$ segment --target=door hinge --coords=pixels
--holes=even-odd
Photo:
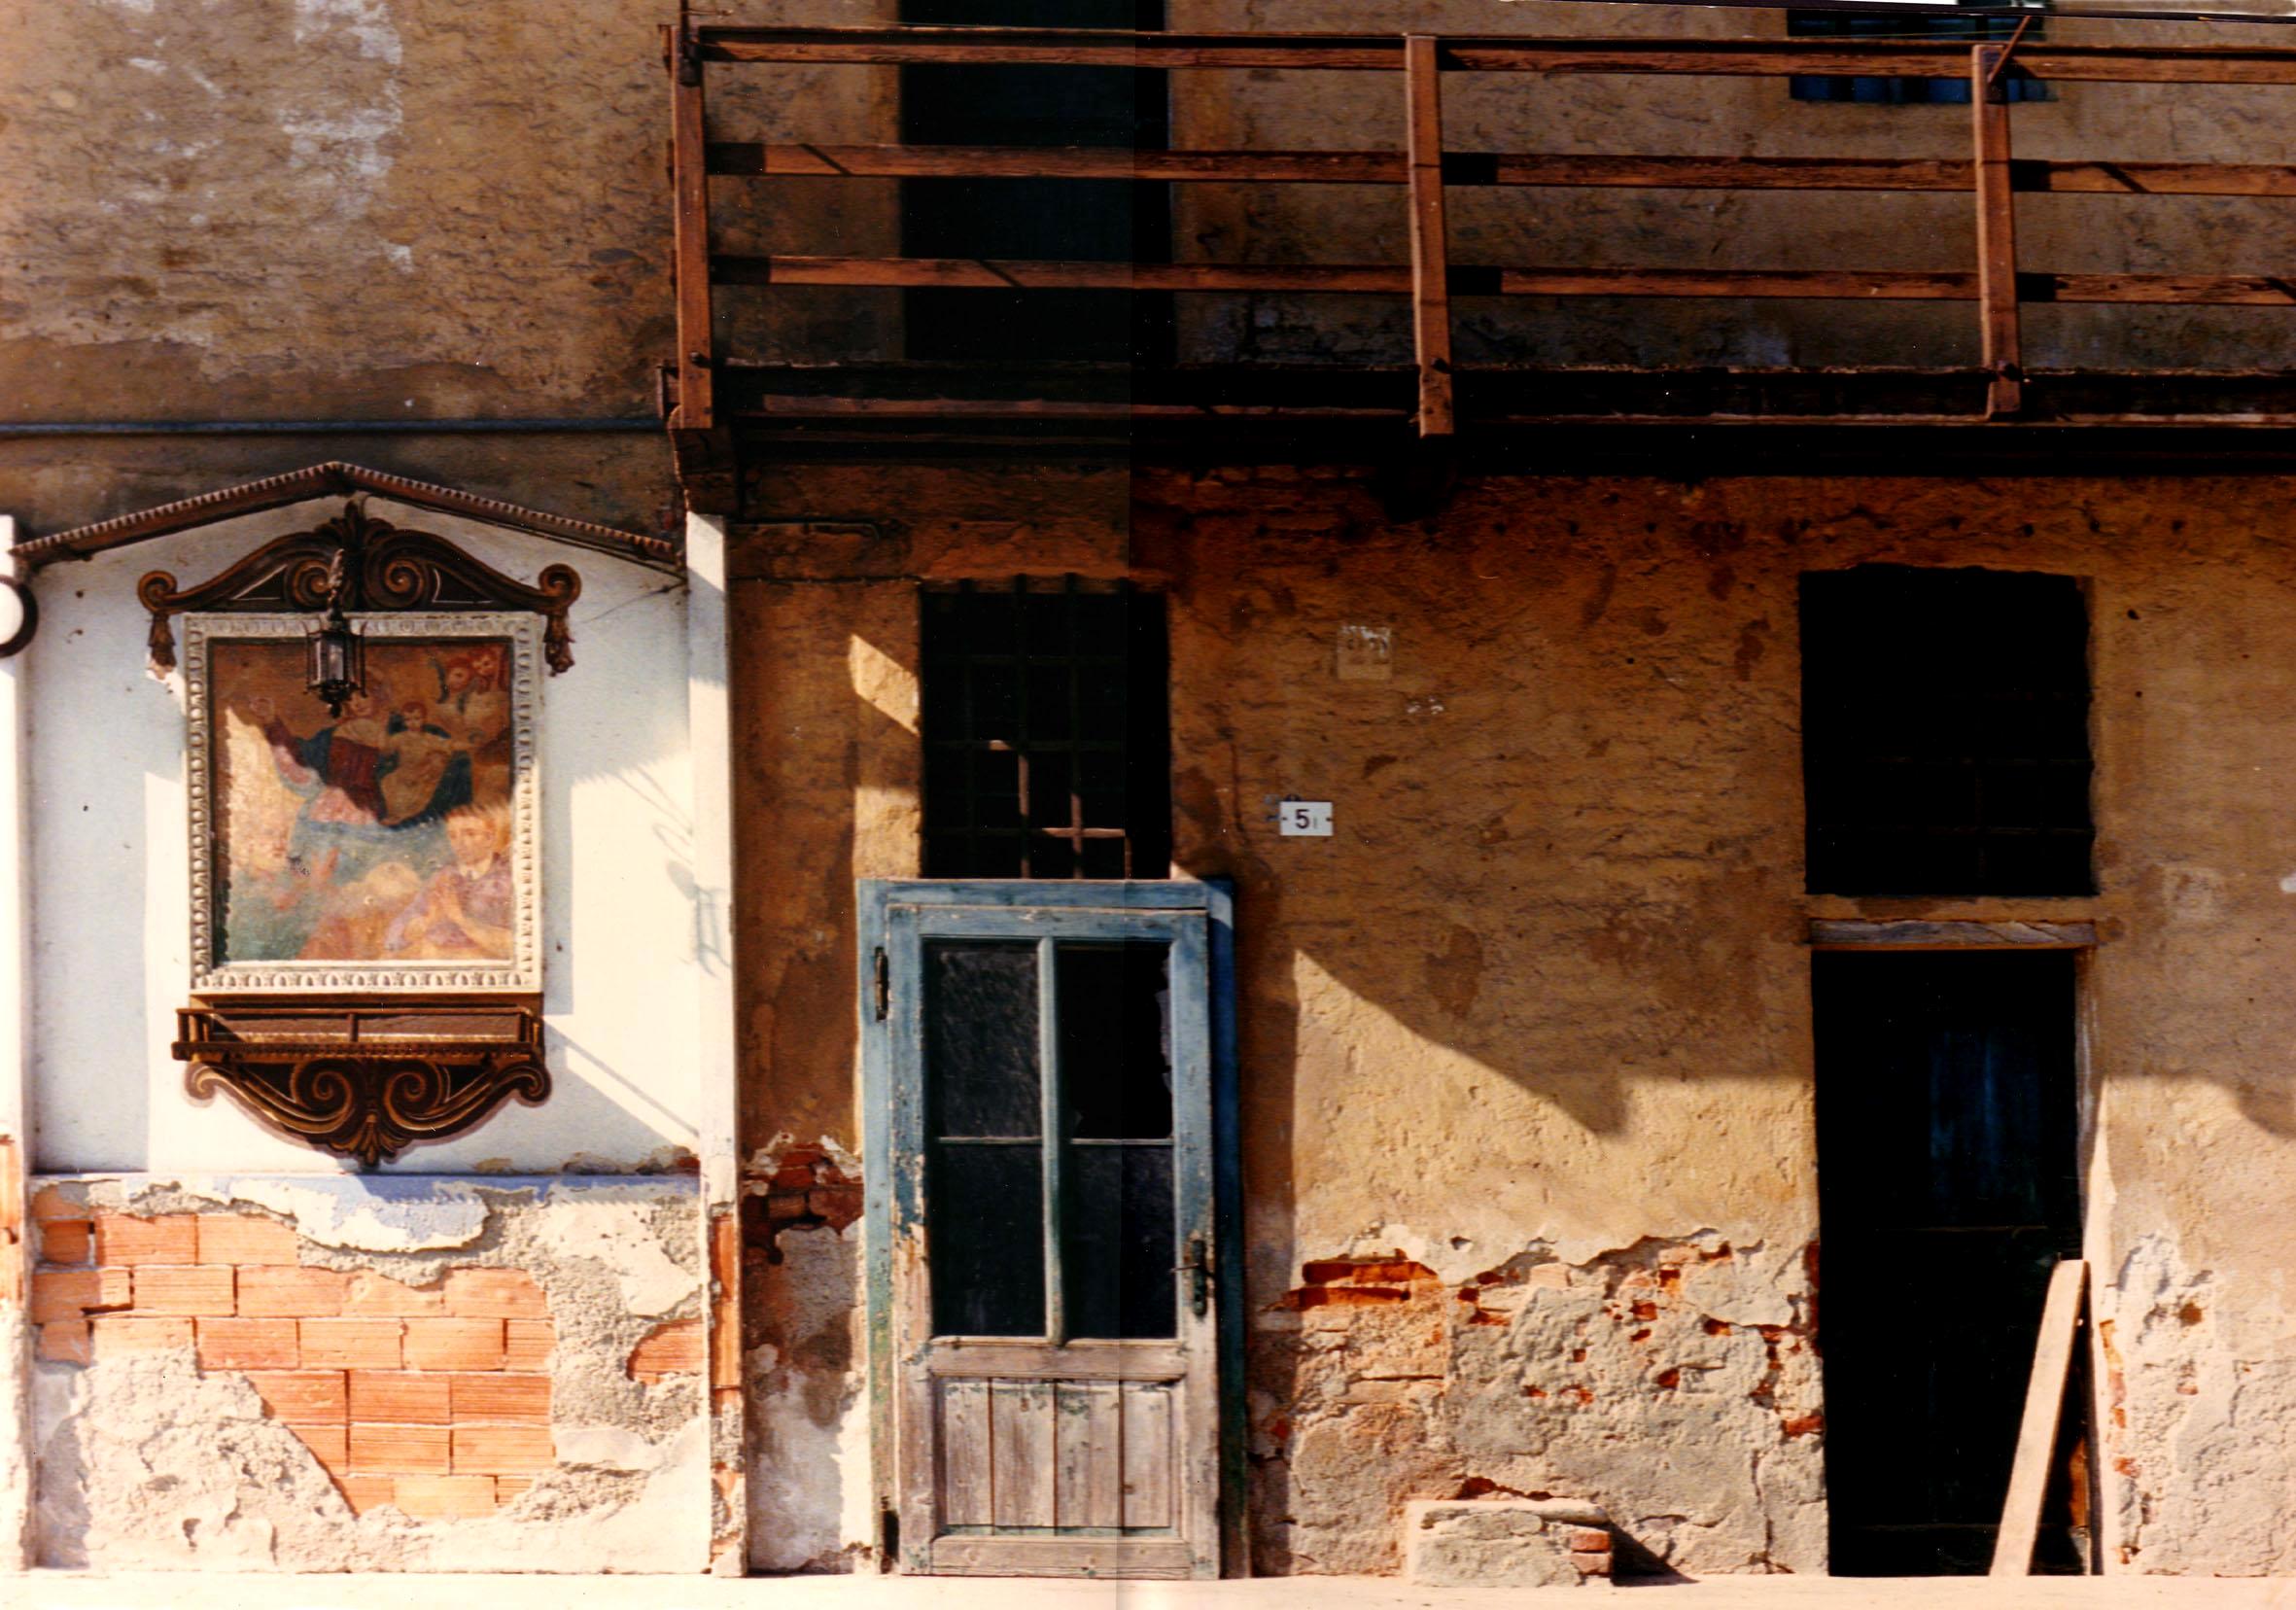
[[[1203,1317],[1208,1311],[1214,1273],[1207,1238],[1200,1232],[1192,1234],[1187,1238],[1185,1259],[1177,1271],[1190,1276],[1190,1300],[1193,1312],[1198,1317]]]
[[[885,1021],[888,1016],[890,993],[888,960],[887,952],[882,946],[874,951],[873,969],[873,997],[874,1016],[877,1021]]]

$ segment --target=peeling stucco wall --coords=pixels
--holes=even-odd
[[[748,742],[739,785],[744,942],[774,961],[745,977],[746,1147],[856,1137],[850,879],[916,871],[916,578],[1131,574],[1170,595],[1178,866],[1237,881],[1254,1538],[1268,1570],[1391,1569],[1405,1499],[1510,1489],[1601,1502],[1629,1541],[1694,1570],[1822,1569],[1824,1420],[1808,1264],[1817,1224],[1806,935],[1809,919],[1909,915],[1911,904],[1802,894],[1795,579],[1802,570],[1873,562],[2052,570],[2086,579],[2092,625],[2100,893],[2080,900],[1936,902],[1929,916],[2092,920],[2104,935],[2083,981],[2088,1251],[2097,1272],[2105,1542],[2113,1569],[2251,1573],[2282,1568],[2296,1515],[2280,1468],[2295,1242],[2277,1206],[2296,1190],[2296,1132],[2281,1088],[2296,840],[2279,796],[2296,762],[2285,643],[2296,638],[2296,482],[2277,477],[1468,478],[1440,517],[1399,524],[1352,471],[774,465],[750,491],[787,523],[734,528],[734,613]],[[1311,1265],[1415,1265],[1390,1297],[1307,1304]],[[1342,680],[1336,655],[1343,626],[1390,629],[1390,678]],[[1335,801],[1333,839],[1280,839],[1270,818],[1284,794]],[[833,542],[800,531],[804,520],[846,522]],[[1940,631],[1937,652],[1989,652]]]
[[[668,1369],[638,1369],[632,1355],[668,1324],[698,1318],[704,1301],[693,1183],[683,1180],[366,1180],[129,1176],[45,1180],[35,1211],[55,1230],[42,1257],[71,1258],[93,1224],[93,1267],[115,1308],[48,1325],[93,1330],[92,1362],[65,1361],[70,1334],[45,1344],[34,1377],[38,1558],[43,1564],[100,1569],[699,1571],[705,1565],[711,1515],[708,1435],[697,1358],[661,1357]],[[472,1351],[501,1312],[457,1300],[457,1290],[500,1291],[466,1271],[511,1271],[539,1290],[549,1331],[547,1453],[504,1465],[493,1446],[524,1430],[484,1407],[444,1419],[418,1410],[365,1410],[362,1389],[401,1401],[438,1381],[487,1387],[502,1365]],[[348,1453],[322,1453],[327,1426],[292,1430],[265,1398],[320,1385],[339,1368],[350,1379]],[[216,1224],[243,1243],[279,1225],[296,1236],[294,1265],[166,1264],[175,1237],[216,1258]],[[350,1274],[348,1309],[330,1298],[305,1308],[306,1318],[230,1319],[234,1277],[241,1311],[264,1290],[264,1313],[299,1307],[274,1295],[297,1271]],[[218,1364],[218,1349],[255,1345],[246,1326],[303,1326],[301,1367],[268,1374]],[[454,1482],[517,1465],[519,1487],[473,1514],[441,1513]],[[400,1477],[399,1498],[373,1487],[373,1470],[416,1468],[435,1455],[439,1476]]]
[[[858,1160],[834,1143],[800,1145],[784,1136],[753,1157],[745,1190],[743,1285],[745,1313],[743,1378],[749,1415],[748,1503],[750,1567],[763,1572],[841,1572],[876,1566],[869,1418],[864,1378],[861,1181]]]
[[[2113,1287],[2099,1305],[2105,1375],[2104,1439],[2118,1502],[2107,1518],[2117,1563],[2157,1573],[2285,1575],[2296,1569],[2284,1496],[2286,1428],[2296,1424],[2296,1327],[2276,1293],[2237,1293],[2209,1270],[2185,1267],[2172,1228],[2141,1233],[2123,1257]]]
[[[1264,1570],[1339,1574],[1393,1573],[1402,1548],[1395,1516],[1413,1497],[1596,1495],[1620,1531],[1686,1572],[1823,1570],[1825,1538],[1817,1357],[1811,1344],[1812,1296],[1801,1250],[1733,1245],[1710,1233],[1680,1241],[1650,1240],[1571,1262],[1540,1244],[1463,1280],[1396,1254],[1314,1260],[1278,1303],[1255,1308],[1250,1416],[1255,1559]]]

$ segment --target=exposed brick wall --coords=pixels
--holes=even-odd
[[[627,1374],[633,1379],[653,1385],[674,1375],[701,1373],[707,1358],[703,1322],[699,1319],[683,1319],[664,1323],[646,1335],[631,1352],[626,1365]]]
[[[774,1238],[784,1228],[822,1225],[841,1231],[862,1215],[864,1195],[862,1181],[848,1176],[826,1148],[818,1144],[797,1143],[783,1149],[762,1194],[746,1195],[745,1234],[749,1245],[766,1247],[769,1258],[776,1256]]]
[[[76,1216],[83,1210],[51,1189],[34,1202],[37,1255],[30,1307],[40,1359],[79,1366],[140,1350],[193,1348],[202,1372],[238,1372],[323,1465],[356,1512],[390,1504],[423,1520],[486,1515],[513,1500],[554,1464],[549,1363],[556,1333],[543,1291],[524,1271],[472,1267],[450,1269],[437,1283],[417,1288],[376,1273],[303,1266],[295,1231],[271,1218],[225,1213]]]

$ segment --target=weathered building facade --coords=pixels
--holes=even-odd
[[[0,498],[40,619],[4,678],[10,1206],[0,1320],[20,1363],[1,1512],[27,1563],[135,1567],[1417,1574],[1424,1581],[1979,1568],[1993,1549],[2051,1266],[2079,1259],[2088,1287],[2041,1530],[2047,1567],[2234,1575],[2286,1571],[2292,1340],[2281,910],[2296,874],[2279,805],[2296,576],[2284,465],[2290,61],[2268,35],[2050,19],[2044,35],[1848,41],[1776,13],[1552,5],[793,9],[681,22],[667,5],[220,4],[203,29],[133,4],[40,9],[5,70],[30,163],[10,183]],[[318,629],[340,550],[387,715],[258,691],[256,642]],[[506,876],[443,837],[498,790]],[[1155,25],[1155,35],[923,36],[928,24]],[[419,533],[417,581],[391,581],[391,534]]]

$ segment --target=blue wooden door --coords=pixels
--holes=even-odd
[[[1220,1441],[1214,1120],[1214,948],[1228,922],[1225,892],[1201,883],[869,883],[862,885],[863,1016],[868,1092],[873,1373],[881,1410],[879,1451],[904,1571],[943,1574],[1204,1577],[1218,1574]]]

